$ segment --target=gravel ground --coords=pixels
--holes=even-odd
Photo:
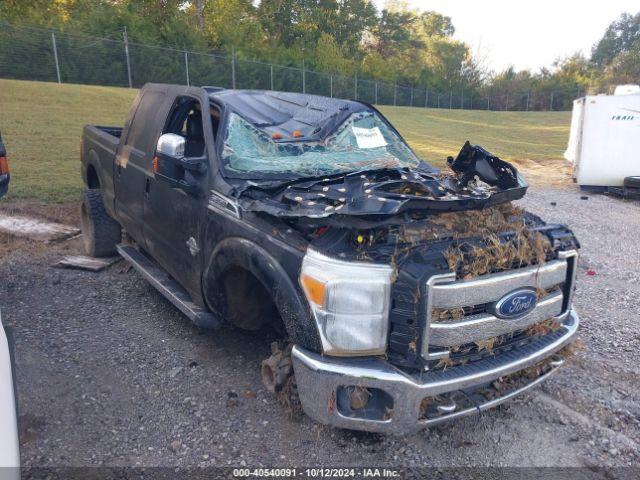
[[[582,319],[581,339],[585,347],[578,357],[538,389],[481,416],[462,420],[405,438],[348,432],[319,426],[307,418],[292,420],[260,384],[259,362],[269,354],[270,333],[248,334],[231,328],[203,334],[122,261],[100,273],[54,269],[49,266],[64,254],[81,250],[78,239],[45,248],[16,242],[0,263],[0,302],[4,322],[15,329],[22,462],[24,466],[324,466],[588,466],[640,466],[640,399],[639,382],[640,321],[636,300],[640,292],[640,205],[602,196],[590,196],[584,201],[577,190],[536,189],[520,203],[550,221],[567,222],[575,231],[583,245],[575,302]]]

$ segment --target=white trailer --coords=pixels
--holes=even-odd
[[[585,96],[574,101],[569,141],[567,150],[564,155],[567,161],[573,164],[573,180],[585,190],[613,191],[619,194],[624,187],[633,188],[640,188],[640,86],[624,86],[616,90],[616,95]]]
[[[17,420],[17,406],[14,388],[14,379],[12,371],[12,357],[9,343],[0,317],[0,479],[13,480],[18,480],[20,477],[20,465],[19,446]]]

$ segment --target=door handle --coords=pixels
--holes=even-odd
[[[148,196],[150,191],[150,185],[151,187],[150,179],[148,176],[145,181],[145,196]]]

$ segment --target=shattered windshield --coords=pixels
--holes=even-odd
[[[360,170],[386,168],[417,167],[421,162],[397,134],[375,113],[366,111],[352,114],[329,136],[325,140],[301,141],[287,141],[283,138],[276,141],[266,133],[258,129],[235,113],[230,113],[226,139],[224,143],[222,156],[225,167],[229,173],[248,174],[293,174],[297,176],[313,176]]]

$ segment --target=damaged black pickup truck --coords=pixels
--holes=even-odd
[[[514,167],[479,147],[466,143],[457,156],[448,158],[450,172],[443,173],[419,159],[396,130],[374,107],[365,103],[290,93],[202,88],[152,84],[139,91],[124,128],[85,126],[82,145],[82,173],[86,188],[81,212],[84,242],[89,255],[111,255],[117,250],[149,281],[200,327],[217,328],[227,323],[255,331],[271,323],[283,330],[291,348],[272,346],[274,355],[262,365],[266,384],[290,406],[300,405],[316,421],[344,428],[403,434],[488,409],[540,383],[555,371],[576,335],[579,321],[572,302],[579,244],[567,226],[549,224],[510,203],[526,194],[527,184]]]

